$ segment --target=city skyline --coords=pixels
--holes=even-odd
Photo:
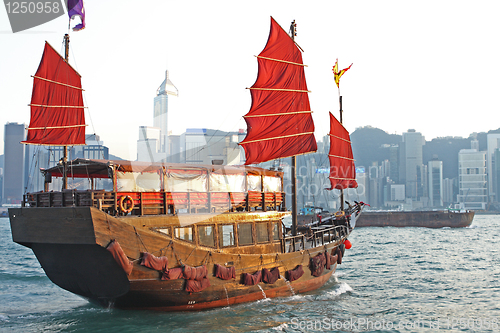
[[[152,126],[141,119],[151,119],[151,99],[164,76],[165,68],[169,70],[181,94],[169,113],[169,127],[177,134],[186,128],[210,128],[232,132],[246,127],[242,117],[250,107],[250,95],[246,88],[253,84],[257,71],[257,62],[254,56],[262,50],[268,37],[270,15],[287,31],[292,19],[298,23],[297,43],[305,50],[303,55],[311,103],[317,139],[326,134],[328,110],[338,114],[338,93],[331,71],[337,57],[341,68],[354,64],[341,81],[345,126],[352,133],[357,127],[370,125],[392,133],[414,128],[428,139],[443,136],[465,136],[473,132],[484,132],[494,123],[500,123],[499,102],[495,98],[500,64],[496,61],[500,52],[492,42],[500,25],[495,15],[500,4],[490,1],[472,6],[454,1],[409,3],[395,1],[350,3],[331,2],[305,6],[299,2],[242,2],[218,1],[211,3],[199,2],[196,6],[172,1],[150,2],[147,7],[125,1],[117,8],[111,3],[85,1],[87,28],[79,32],[71,32],[70,62],[82,75],[86,104],[89,108],[87,135],[96,132],[120,158],[132,159],[136,156],[137,124]],[[13,122],[28,123],[32,78],[40,60],[44,40],[49,41],[59,52],[63,34],[67,32],[67,16],[23,32],[12,35],[5,11],[0,10],[0,39],[4,51],[0,58],[0,102],[0,123]],[[472,112],[474,116],[463,118]]]
[[[446,138],[456,138],[469,139],[473,135],[478,133],[476,132],[472,132],[465,136],[446,136],[438,137],[430,139],[422,135],[425,142],[429,142],[435,139]],[[377,128],[369,125],[357,127],[354,131],[350,133],[352,135],[356,130],[361,129],[365,127],[369,127],[381,130],[388,134],[395,134],[395,133],[390,133],[380,128]],[[196,129],[214,130],[215,129],[201,127],[199,128],[188,127],[183,130],[180,134],[186,133],[186,131]],[[397,135],[402,135],[409,130],[414,130],[420,133],[418,129],[411,128],[409,129],[402,129],[396,133]],[[109,154],[117,157],[122,159],[126,159],[119,155],[115,154],[115,153],[110,147]],[[316,136],[316,142],[323,142],[326,136],[320,137]],[[487,133],[491,131],[495,131],[500,129],[500,125],[499,128],[492,128],[480,133]],[[3,135],[0,139],[0,144],[3,151],[4,144]],[[137,160],[137,156],[134,157],[129,160],[133,161]],[[138,126],[136,129],[136,133],[138,128],[145,127],[143,126]],[[156,129],[156,127],[148,126],[149,128]],[[210,146],[210,141],[207,141],[207,145]],[[103,140],[104,145],[108,146]],[[87,134],[87,136],[94,134]],[[0,156],[4,154],[1,152]],[[28,124],[25,124],[27,128]],[[137,140],[136,143],[137,146]]]

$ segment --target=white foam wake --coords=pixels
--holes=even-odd
[[[288,329],[288,325],[285,323],[283,323],[278,326],[272,328],[272,330],[278,331],[282,331],[286,329],[287,327]]]
[[[330,298],[334,298],[346,293],[349,292],[353,291],[353,290],[347,283],[343,282],[341,282],[336,289],[329,291],[325,294]]]

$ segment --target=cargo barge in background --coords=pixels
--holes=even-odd
[[[454,228],[466,227],[470,226],[473,220],[475,213],[474,211],[454,211],[450,210],[434,211],[365,211],[356,221],[356,227],[416,227],[439,228],[449,227]]]

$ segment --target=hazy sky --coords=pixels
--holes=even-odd
[[[303,60],[307,64],[306,75],[318,140],[328,132],[328,110],[338,114],[338,93],[331,70],[337,57],[341,68],[354,64],[341,80],[345,126],[351,133],[357,127],[369,125],[380,128],[390,133],[401,133],[413,127],[428,139],[443,136],[463,136],[500,127],[500,92],[499,1],[489,1],[264,1],[108,1],[86,0],[86,28],[81,32],[71,32],[71,49],[70,62],[81,74],[87,113],[87,133],[98,133],[112,154],[135,160],[139,125],[153,126],[153,100],[168,68],[171,80],[179,90],[179,97],[170,103],[169,128],[175,134],[181,134],[187,128],[209,128],[230,131],[246,127],[242,117],[250,108],[250,92],[246,89],[254,83],[257,73],[256,55],[264,48],[268,37],[271,15],[286,31],[294,18],[298,25],[297,43],[304,49]],[[0,134],[2,139],[5,122],[29,123],[29,106],[33,78],[41,58],[45,39],[62,53],[62,37],[67,31],[67,15],[24,32],[12,34],[5,9],[0,6]]]

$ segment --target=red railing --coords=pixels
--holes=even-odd
[[[123,192],[66,190],[61,192],[37,192],[24,195],[23,202],[23,207],[57,207],[92,206],[114,215],[123,215],[127,214],[138,215],[170,214],[177,213],[197,213],[234,211],[269,210],[284,210],[284,194],[280,192],[169,192],[162,191],[158,192]],[[123,203],[124,199],[132,199],[133,205],[128,204],[125,208]]]

